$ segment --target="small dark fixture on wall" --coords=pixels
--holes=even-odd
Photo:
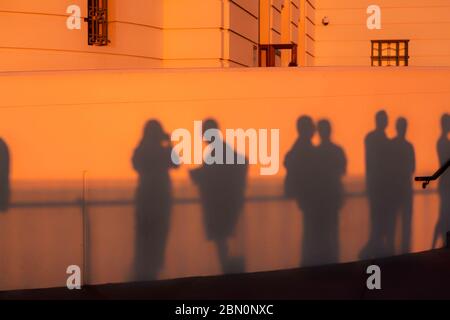
[[[88,0],[88,15],[85,21],[88,22],[88,45],[99,46],[105,46],[109,44],[108,35],[108,0]]]
[[[409,66],[409,40],[372,40],[371,56],[371,60],[372,66]]]

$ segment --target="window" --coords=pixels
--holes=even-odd
[[[409,61],[409,40],[372,40],[372,54],[371,58],[372,66],[408,66]]]
[[[88,16],[86,20],[88,23],[88,45],[103,46],[108,45],[108,9],[108,4],[107,0],[88,0]]]

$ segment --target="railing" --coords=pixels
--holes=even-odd
[[[440,168],[431,176],[421,176],[415,177],[415,181],[419,181],[424,183],[422,183],[422,188],[425,190],[432,180],[433,181],[434,181],[438,179],[450,166],[450,159]]]
[[[297,61],[297,44],[270,44],[268,45],[259,45],[259,65],[260,67],[264,66],[263,64],[263,60],[262,56],[264,51],[265,53],[265,67],[274,67],[276,64],[275,58],[277,50],[291,50],[291,60],[288,67],[294,67],[298,66]]]

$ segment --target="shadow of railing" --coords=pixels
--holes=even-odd
[[[92,231],[88,217],[91,213],[95,214],[96,210],[89,211],[90,209],[112,207],[125,207],[129,208],[135,206],[135,201],[131,198],[118,199],[112,200],[83,198],[82,197],[73,200],[47,201],[26,201],[22,200],[11,203],[10,209],[19,209],[21,214],[33,212],[33,210],[71,208],[79,209],[80,218],[82,219],[82,225],[80,230],[82,242],[81,244],[82,256],[81,264],[83,272],[83,285],[90,284],[90,274],[91,248],[90,243]],[[254,195],[247,196],[245,200],[246,204],[259,204],[279,202],[291,202],[295,200],[281,195]],[[200,198],[196,196],[190,197],[176,197],[173,202],[174,206],[193,205],[199,205],[201,202]],[[348,192],[344,195],[348,200],[361,198],[365,198],[367,195],[365,191],[360,191],[356,192]],[[421,190],[415,190],[415,195],[429,195],[436,194],[437,190],[433,189]],[[133,214],[133,211],[127,210],[122,210],[123,214]],[[280,213],[289,212],[285,210],[280,210]],[[60,213],[60,210],[53,211]]]
[[[81,199],[58,201],[19,201],[13,202],[10,206],[10,208],[28,208],[32,209],[51,208],[76,207],[97,207],[120,206],[131,206],[135,203],[134,199],[101,200],[85,200]],[[292,201],[292,198],[288,198],[282,195],[275,195],[271,196],[263,195],[261,196],[250,196],[246,197],[245,202],[250,203],[279,202],[283,202]],[[176,205],[197,204],[201,202],[200,198],[196,197],[181,197],[174,199],[173,204]],[[362,191],[360,192],[349,192],[345,194],[345,198],[357,198],[366,197],[366,191]],[[414,195],[427,194],[433,194],[437,191],[428,189],[426,190],[416,190]]]

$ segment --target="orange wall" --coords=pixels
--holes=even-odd
[[[184,67],[222,67],[257,66],[257,53],[254,48],[258,43],[258,9],[257,2],[253,0],[211,0],[207,1],[201,0],[164,0],[164,66],[177,68]]]
[[[300,5],[299,20],[299,65],[302,66],[310,66],[314,65],[315,49],[315,23],[316,25],[315,16],[315,0],[301,0],[299,4]]]
[[[260,31],[261,44],[289,43],[293,42],[298,43],[298,24],[299,16],[300,0],[260,0],[260,16],[261,20]]]
[[[10,146],[12,155],[12,179],[17,180],[49,180],[80,179],[85,169],[93,179],[133,179],[135,175],[130,164],[130,157],[141,135],[144,123],[150,118],[159,118],[168,132],[177,128],[192,128],[192,122],[210,116],[216,117],[224,128],[281,128],[281,159],[296,138],[295,121],[300,114],[311,114],[315,119],[326,117],[332,121],[334,128],[334,140],[345,148],[349,159],[349,174],[355,176],[364,173],[363,142],[365,134],[373,128],[373,113],[384,107],[391,116],[391,134],[394,117],[406,116],[410,123],[409,138],[416,147],[419,172],[430,173],[438,167],[434,144],[439,134],[439,117],[450,110],[450,68],[406,68],[396,69],[368,68],[318,68],[298,69],[288,68],[258,69],[142,71],[7,73],[0,74],[2,97],[0,104],[0,134]],[[175,175],[186,178],[187,168],[183,168]],[[257,167],[252,167],[251,174],[254,178],[260,173]]]
[[[68,6],[74,4],[80,6],[83,19],[87,14],[87,0],[48,0],[42,1],[26,0],[0,1],[0,71],[68,70],[134,68],[257,66],[257,52],[254,46],[258,44],[258,6],[254,0],[126,0],[109,0],[109,45],[101,47],[87,45],[87,23],[82,22],[81,30],[68,30],[66,26],[67,15],[66,10]]]
[[[84,21],[80,30],[68,30],[66,26],[67,15],[66,10],[69,5],[75,4],[80,6],[83,18],[87,15],[87,0],[47,0],[43,1],[23,0],[1,1],[0,8],[0,70],[60,70],[102,68],[131,68],[160,67],[162,56],[162,0],[137,0],[121,1],[113,0],[109,2],[109,30],[111,43],[105,47],[87,46],[87,25]]]

